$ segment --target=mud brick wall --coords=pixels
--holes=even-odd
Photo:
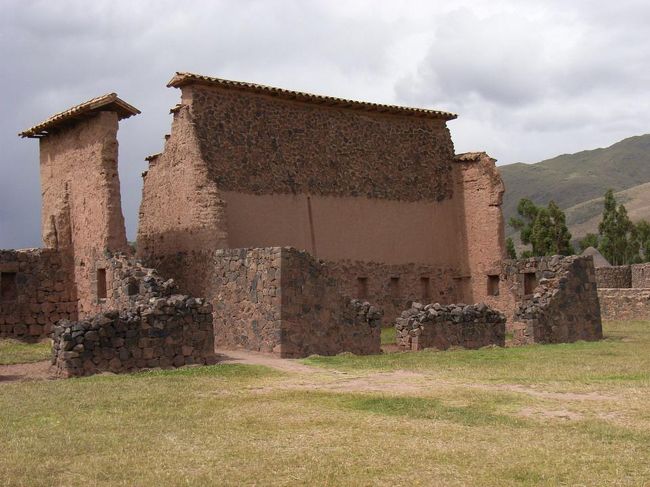
[[[2,285],[0,296],[0,337],[18,339],[28,341],[35,341],[49,336],[55,323],[61,319],[75,319],[77,315],[77,307],[69,276],[62,267],[61,259],[57,252],[49,249],[27,249],[23,250],[0,250],[0,278]]]
[[[383,310],[383,322],[387,324],[393,323],[403,310],[411,306],[411,302],[429,302],[434,301],[446,304],[457,302],[462,299],[457,288],[457,282],[454,278],[459,272],[451,267],[441,268],[423,264],[411,264],[393,265],[374,262],[352,261],[347,260],[337,262],[327,261],[324,268],[327,274],[339,282],[341,292],[346,295],[361,300],[369,300]]]
[[[596,279],[598,288],[628,288],[633,287],[632,282],[632,268],[628,264],[623,266],[616,266],[596,268]]]
[[[438,303],[423,305],[419,303],[413,303],[412,307],[402,312],[400,317],[395,322],[397,344],[403,350],[419,350],[429,348],[445,350],[451,347],[460,347],[475,349],[491,345],[505,346],[505,329],[506,317],[501,313],[490,308],[484,304],[473,305],[455,304],[444,306]]]
[[[129,372],[144,368],[160,367],[165,368],[196,364],[210,364],[215,362],[213,343],[212,306],[201,299],[180,295],[175,295],[168,297],[152,298],[149,302],[140,304],[130,311],[113,311],[100,314],[91,319],[76,322],[63,320],[55,328],[53,335],[52,364],[56,367],[58,375],[66,377],[90,375],[106,371],[116,373]]]
[[[597,341],[602,338],[601,315],[596,283],[596,276],[591,256],[554,256],[505,262],[506,271],[511,277],[510,282],[514,284],[514,291],[517,296],[517,306],[513,319],[515,326],[516,340],[526,343],[561,343],[579,340]],[[527,293],[525,279],[535,278],[537,285]]]
[[[643,264],[635,264],[631,266],[631,288],[650,288],[650,263],[645,263]]]
[[[598,290],[598,295],[600,303],[602,319],[610,321],[623,320],[646,320],[650,319],[650,289],[646,288],[617,289],[615,288],[603,288]]]
[[[382,311],[378,308],[360,300],[353,300],[340,292],[340,286],[337,280],[330,277],[324,272],[323,265],[306,252],[301,252],[294,249],[284,248],[282,252],[282,268],[281,277],[282,295],[282,332],[281,353],[282,357],[304,357],[312,354],[327,355],[334,355],[341,352],[350,352],[361,355],[380,353],[380,330]]]
[[[215,252],[214,317],[216,347],[237,348],[276,353],[283,357],[303,357],[312,354],[330,355],[346,351],[359,354],[379,353],[381,312],[368,304],[352,300],[340,292],[338,282],[325,274],[322,264],[306,253],[289,248],[261,248],[257,249],[226,249]]]
[[[182,88],[183,103],[190,105],[202,156],[208,163],[211,178],[221,190],[260,194],[283,193],[288,194],[301,193],[335,196],[360,196],[408,201],[423,200],[441,201],[452,196],[451,163],[453,159],[453,144],[444,120],[398,115],[386,115],[278,99],[264,94],[206,86],[195,85]]]

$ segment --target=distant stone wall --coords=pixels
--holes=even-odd
[[[513,330],[517,341],[525,343],[561,343],[579,340],[598,340],[602,338],[602,324],[592,257],[572,256],[566,257],[554,256],[505,262],[505,271],[510,276],[511,290],[517,298],[517,305],[513,319]]]
[[[138,304],[133,310],[119,312],[115,311],[102,313],[91,319],[77,322],[63,320],[55,328],[53,336],[52,363],[56,368],[57,374],[65,377],[91,375],[100,372],[109,371],[114,373],[129,372],[144,368],[160,367],[165,368],[194,364],[207,364],[215,362],[212,321],[212,306],[203,300],[181,295],[152,298],[147,302]]]
[[[291,248],[260,248],[256,249],[227,249],[216,251],[214,258],[215,274],[213,303],[214,307],[215,342],[218,347],[237,348],[276,353],[283,357],[303,357],[312,354],[330,355],[346,351],[359,354],[380,353],[380,311],[361,301],[354,301],[340,292],[338,282],[325,274],[322,265],[308,254]]]
[[[77,315],[77,306],[70,277],[63,268],[60,256],[56,251],[48,249],[25,249],[23,250],[0,250],[0,337],[18,339],[28,341],[35,341],[49,336],[55,323],[61,319],[75,319]]]
[[[631,288],[650,288],[650,263],[645,263],[643,264],[636,264],[631,266]]]
[[[650,288],[631,288],[629,289],[603,288],[598,290],[602,319],[607,321],[626,320],[646,320],[650,319]]]
[[[632,282],[632,268],[628,264],[623,266],[600,267],[595,269],[598,288],[629,288],[633,287]]]
[[[501,313],[490,308],[484,304],[472,305],[466,305],[462,304],[443,306],[437,303],[424,305],[415,302],[410,309],[404,311],[395,323],[397,344],[401,349],[414,351],[429,348],[445,350],[451,347],[460,347],[475,349],[490,345],[505,346],[505,329],[506,317]]]

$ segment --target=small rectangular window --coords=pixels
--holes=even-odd
[[[487,292],[488,296],[498,296],[499,294],[499,289],[500,279],[498,275],[488,275],[487,288]]]
[[[536,275],[533,271],[529,273],[524,273],[524,294],[527,295],[533,294],[535,289],[538,285],[538,280]]]
[[[107,288],[106,273],[106,269],[101,268],[97,270],[97,295],[98,299],[107,299]]]
[[[391,298],[396,299],[400,297],[399,277],[391,277],[389,286],[390,294]]]
[[[358,277],[357,280],[357,298],[360,299],[366,299],[368,296],[368,279],[365,277]]]
[[[421,277],[420,280],[421,298],[426,304],[429,300],[430,302],[431,296],[430,281],[429,277]]]
[[[4,301],[14,301],[17,297],[16,272],[2,272],[0,275],[0,298]]]

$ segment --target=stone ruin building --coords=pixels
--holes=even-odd
[[[502,344],[506,324],[519,343],[543,343],[602,337],[593,264],[590,257],[550,258],[506,262],[501,204],[504,188],[493,159],[484,153],[455,154],[447,122],[457,117],[447,112],[353,101],[179,72],[167,86],[180,89],[181,102],[172,109],[173,122],[161,153],[147,157],[135,255],[126,241],[117,168],[117,123],[140,112],[111,93],[59,113],[19,135],[39,139],[42,194],[42,249],[0,250],[0,335],[30,340],[53,335],[56,366],[66,375],[212,362],[217,349],[242,348],[290,357],[348,352],[363,354],[380,353],[380,324],[398,323],[408,349],[420,349],[417,337],[435,320],[416,312],[404,319],[403,311],[429,303],[485,303],[478,307],[461,304],[440,313],[430,306],[425,311],[458,323],[473,322],[477,333],[465,339],[454,324],[455,344],[470,346]]]

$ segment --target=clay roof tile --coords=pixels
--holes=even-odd
[[[192,84],[200,84],[264,94],[284,99],[295,100],[310,103],[360,110],[413,116],[446,120],[452,120],[457,118],[456,114],[448,112],[429,109],[398,106],[359,101],[295,91],[246,82],[229,80],[184,72],[177,72],[167,85],[169,87],[180,87]]]
[[[46,136],[50,134],[51,129],[56,128],[69,123],[73,121],[85,118],[99,111],[116,111],[120,120],[141,113],[138,109],[125,102],[118,97],[116,93],[110,93],[94,98],[56,114],[44,121],[20,133],[19,137],[38,138]]]

